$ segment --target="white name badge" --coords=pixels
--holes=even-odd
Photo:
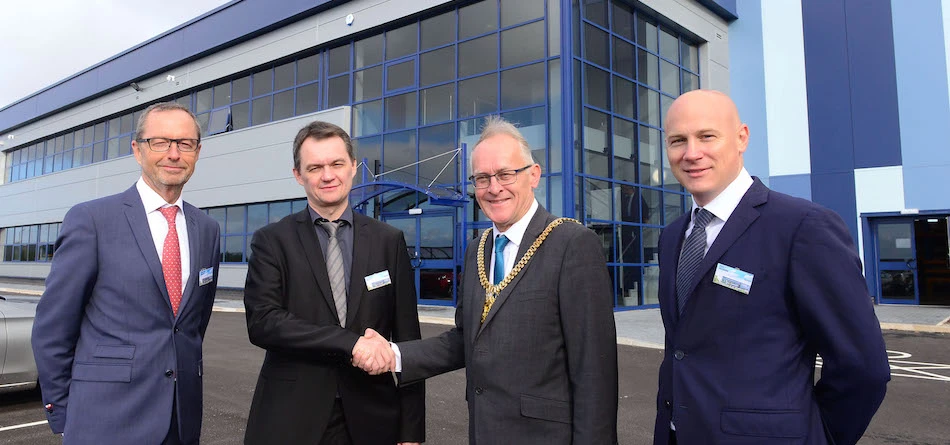
[[[202,286],[212,282],[213,276],[213,268],[209,267],[210,268],[201,269],[199,272],[199,286]]]
[[[731,267],[718,262],[716,271],[713,280],[714,283],[736,291],[748,295],[753,281],[754,275],[737,268]]]
[[[385,271],[378,272],[365,277],[364,278],[368,292],[384,286],[391,284],[391,278],[388,270],[383,270]]]

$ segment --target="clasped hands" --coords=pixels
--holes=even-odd
[[[377,332],[371,328],[367,328],[363,336],[358,340],[353,349],[352,354],[352,365],[360,368],[371,375],[378,375],[386,372],[395,370],[396,364],[395,354],[387,340]]]

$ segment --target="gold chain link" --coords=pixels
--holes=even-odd
[[[558,218],[550,223],[533,243],[513,268],[498,285],[491,284],[488,280],[485,268],[484,259],[484,249],[490,230],[485,230],[482,235],[479,243],[477,255],[477,263],[479,279],[482,286],[486,291],[486,298],[485,303],[481,317],[481,322],[484,322],[497,296],[521,271],[533,256],[542,243],[554,228],[565,222],[573,222],[580,224],[578,220],[571,218]]]

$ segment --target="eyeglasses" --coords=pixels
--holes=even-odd
[[[521,168],[513,170],[503,170],[491,175],[484,174],[474,175],[468,178],[474,183],[475,188],[481,189],[490,187],[491,179],[494,176],[500,185],[508,185],[514,183],[516,180],[517,174],[533,166],[535,164],[530,164]]]
[[[159,152],[167,152],[171,147],[173,142],[176,144],[179,151],[184,152],[192,152],[196,151],[200,142],[200,139],[185,138],[181,139],[174,139],[155,137],[157,138],[136,139],[136,142],[141,143],[146,143],[152,151]]]

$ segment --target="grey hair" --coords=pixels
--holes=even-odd
[[[530,146],[522,134],[514,124],[497,115],[490,115],[486,117],[478,142],[475,145],[476,148],[482,142],[487,139],[499,135],[505,135],[514,139],[518,144],[522,154],[523,159],[530,164],[535,164]],[[474,149],[469,153],[468,162],[469,171],[473,173],[473,155],[475,150]]]
[[[176,102],[159,102],[148,107],[142,112],[137,121],[135,131],[135,139],[141,139],[144,132],[144,127],[148,116],[153,112],[161,112],[177,110],[185,112],[191,117],[195,124],[197,135],[200,142],[201,136],[201,129],[197,119],[190,109]]]

